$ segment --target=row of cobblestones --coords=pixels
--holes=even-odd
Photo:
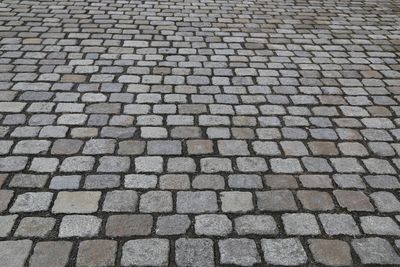
[[[400,265],[400,30],[400,2],[396,0],[317,1],[203,0],[140,1],[134,0],[57,0],[53,1],[3,0],[0,4],[0,265],[12,267],[27,266],[327,266]]]

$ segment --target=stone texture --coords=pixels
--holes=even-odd
[[[264,235],[274,235],[279,233],[277,225],[273,217],[268,215],[244,215],[234,219],[235,231],[240,235],[247,235],[251,234]]]
[[[165,215],[167,216],[162,216],[158,217],[157,221],[156,230],[156,234],[161,235],[181,235],[186,233],[189,228],[191,224],[191,222],[188,216],[186,215]]]
[[[29,192],[17,196],[17,198],[14,203],[10,208],[10,212],[15,213],[22,212],[26,212],[45,211],[49,209],[51,201],[53,197],[53,194],[49,192]]]
[[[76,265],[79,266],[86,266],[90,267],[103,266],[110,266],[115,264],[115,254],[117,250],[117,242],[112,240],[87,240],[80,242],[77,256]]]
[[[21,267],[25,266],[25,262],[28,257],[32,245],[32,241],[31,240],[23,239],[25,240],[9,241],[1,241],[0,244],[0,259],[2,263],[4,266]]]
[[[212,240],[204,238],[181,238],[175,241],[175,259],[177,266],[191,266],[195,267],[208,266],[212,267],[216,265],[214,265],[214,257],[213,244]]]
[[[171,212],[173,207],[172,199],[172,195],[171,192],[163,191],[151,191],[145,193],[140,196],[139,210],[143,213],[150,213]]]
[[[46,237],[53,229],[55,225],[56,221],[54,218],[46,217],[25,217],[20,221],[19,225],[14,234],[15,236],[28,237]]]
[[[320,232],[318,224],[316,219],[313,214],[302,213],[299,213],[295,214],[285,214],[282,216],[282,220],[284,225],[285,231],[288,235],[316,235],[320,234]]]
[[[346,242],[338,240],[329,240],[317,239],[309,240],[309,247],[311,251],[316,262],[326,265],[341,266],[352,266],[352,260],[350,250],[350,246]]]
[[[145,235],[150,235],[153,223],[153,219],[151,215],[134,214],[136,215],[111,215],[108,219],[106,225],[106,235],[114,237],[126,236]]]
[[[136,211],[136,209],[138,201],[138,195],[135,191],[127,190],[114,190],[116,191],[111,191],[106,194],[103,205],[102,209],[103,211],[112,212],[132,212]]]
[[[164,266],[168,265],[169,259],[168,260],[169,250],[169,241],[165,239],[150,238],[152,239],[140,239],[127,241],[123,246],[122,251],[121,265],[125,266],[129,266],[133,265],[140,266],[149,266],[147,265],[156,266]]]
[[[284,239],[261,239],[261,245],[266,263],[269,264],[289,266],[293,266],[305,264],[307,261],[307,256],[301,243],[299,239],[295,238],[288,238]]]
[[[222,192],[220,195],[221,203],[222,201],[221,207],[222,211],[228,213],[243,213],[248,211],[253,210],[252,194],[249,192]]]
[[[215,192],[210,191],[206,191],[190,192],[183,191],[177,193],[177,201],[176,199],[177,211],[179,213],[199,213],[214,212],[218,210],[217,200]]]
[[[259,210],[266,211],[293,211],[297,210],[297,206],[292,193],[288,190],[273,190],[269,191],[264,191],[256,192],[257,202],[257,206]]]
[[[29,266],[31,260],[42,266],[244,266],[294,266],[399,265],[400,181],[400,91],[399,22],[396,1],[222,1],[98,1],[37,1],[7,0],[0,3],[0,235],[1,239],[0,254],[1,265]],[[60,249],[45,244],[63,244],[72,242],[72,248]],[[24,238],[31,240],[26,249],[17,249]]]
[[[55,266],[53,267],[60,266],[66,266],[68,262],[70,253],[72,248],[72,242],[66,241],[48,241],[46,242],[40,242],[36,244],[31,257],[29,261],[29,266]]]
[[[222,264],[231,264],[245,266],[251,266],[255,264],[260,262],[260,257],[257,251],[256,245],[254,241],[250,239],[229,239],[219,240],[218,244],[220,255],[220,260]]]
[[[209,214],[205,214],[207,215],[199,215],[195,217],[195,233],[198,235],[224,236],[228,235],[232,230],[232,223],[229,218],[225,215]]]
[[[59,192],[54,202],[52,210],[53,213],[95,213],[98,209],[98,203],[102,192],[90,191],[80,191],[70,192],[62,191],[64,192]]]
[[[351,243],[353,248],[361,260],[362,264],[381,264],[396,265],[400,264],[400,258],[394,250],[390,243],[386,240],[378,237],[372,238],[366,238],[354,239]]]
[[[99,233],[101,224],[101,219],[95,216],[89,215],[65,215],[62,219],[59,230],[59,237],[63,238],[66,237],[91,237],[95,236]]]

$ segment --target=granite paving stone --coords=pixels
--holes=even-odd
[[[89,266],[93,267],[98,266],[111,266],[115,264],[115,254],[117,250],[117,242],[112,240],[102,240],[99,239],[95,240],[86,240],[79,243],[79,247],[77,255],[76,266]]]
[[[41,1],[3,0],[0,6],[0,265],[11,266],[347,266],[400,266],[400,158],[400,85],[399,0],[366,1],[301,1],[177,0],[171,1],[71,0]]]
[[[297,238],[287,238],[283,239],[262,239],[261,244],[265,260],[267,264],[271,264],[287,266],[293,266],[304,265],[307,261],[307,256],[305,251],[299,239]]]
[[[69,257],[72,247],[72,242],[66,241],[43,241],[45,242],[40,242],[35,245],[32,256],[30,258],[29,262],[29,266],[64,266],[68,263]]]
[[[220,255],[220,259],[222,264],[229,264],[245,266],[251,266],[261,261],[261,258],[257,250],[254,240],[249,239],[245,238],[239,238],[235,239],[224,239],[219,241],[218,244]]]
[[[91,215],[67,215],[62,218],[61,223],[59,227],[59,237],[63,238],[66,237],[91,237],[95,236],[99,233],[101,224],[101,219],[95,216]]]
[[[148,239],[139,239],[127,241],[123,246],[122,251],[122,255],[121,262],[122,266],[129,266],[133,265],[140,266],[167,266],[169,262],[169,257],[168,257],[170,249],[169,247],[170,245],[168,239],[150,238]]]
[[[208,266],[212,267],[215,266],[214,259],[213,240],[206,238],[181,238],[175,241],[175,259],[177,266],[194,266],[192,267]]]
[[[19,267],[23,267],[29,255],[32,245],[32,241],[28,239],[21,239],[23,240],[5,241],[0,241],[0,259],[2,263],[6,266]]]
[[[326,265],[331,266],[352,266],[352,260],[351,256],[350,247],[345,241],[335,240],[311,239],[309,242],[309,247],[311,251],[316,262]]]

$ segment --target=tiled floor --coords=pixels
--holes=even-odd
[[[173,0],[169,1],[99,0],[39,1],[1,0],[0,8],[0,266],[18,266],[191,266],[342,265],[346,266],[377,265],[400,265],[400,181],[400,1],[375,1],[211,0]]]

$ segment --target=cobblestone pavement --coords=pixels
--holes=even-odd
[[[101,0],[37,1],[1,0],[0,8],[0,266],[28,266],[229,266],[304,265],[321,266],[400,265],[400,142],[400,0],[287,1],[283,0],[173,0],[169,1]]]

